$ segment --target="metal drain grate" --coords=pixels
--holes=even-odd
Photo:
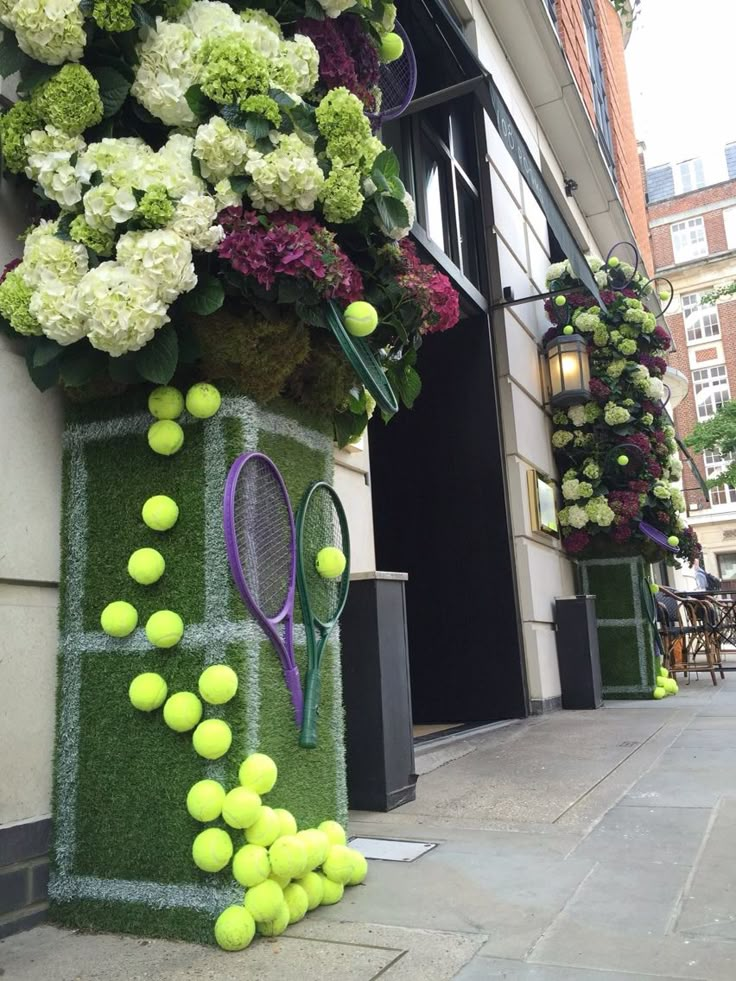
[[[433,842],[367,837],[350,837],[350,846],[361,852],[366,859],[399,862],[412,862],[436,848],[439,843]]]

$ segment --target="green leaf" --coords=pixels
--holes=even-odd
[[[389,189],[391,196],[402,202],[406,194],[406,188],[402,181],[397,177],[391,177],[388,181]]]
[[[201,355],[200,345],[196,335],[190,326],[177,326],[177,330],[179,345],[179,364],[191,364],[197,361]]]
[[[153,340],[138,352],[136,359],[136,368],[141,377],[156,384],[167,384],[174,375],[178,362],[179,349],[177,333],[173,326],[169,325],[158,330],[154,336]]]
[[[245,128],[247,133],[256,141],[267,138],[271,128],[269,121],[262,116],[252,112],[246,114],[246,123]]]
[[[14,34],[10,30],[6,30],[3,34],[0,43],[0,77],[6,78],[27,67],[33,64],[32,60],[20,50]]]
[[[189,87],[185,94],[185,98],[188,105],[193,114],[200,120],[205,120],[211,115],[212,103],[202,90],[200,85],[196,84]]]
[[[212,276],[201,278],[193,291],[184,295],[177,303],[177,312],[193,313],[202,316],[210,315],[220,309],[224,301],[224,289],[220,280]]]
[[[59,360],[55,359],[41,366],[34,366],[33,361],[36,347],[38,342],[31,339],[27,345],[25,351],[25,359],[29,374],[33,382],[40,391],[45,391],[53,386],[58,382],[59,376]]]
[[[93,69],[92,73],[98,82],[100,90],[100,96],[103,106],[103,117],[108,118],[113,116],[119,111],[128,95],[130,88],[130,84],[125,77],[116,70],[106,66],[102,66]]]
[[[295,311],[298,318],[304,323],[310,326],[318,327],[327,329],[329,325],[322,305],[312,305],[301,302],[295,303]]]
[[[351,411],[335,413],[333,419],[336,441],[341,448],[351,443],[356,441],[368,425],[369,419],[367,413],[356,414]]]
[[[45,337],[39,337],[34,346],[32,362],[34,368],[40,368],[49,364],[60,356],[63,351],[63,349],[57,342]]]
[[[81,13],[86,17],[92,15],[94,8],[94,0],[82,0],[79,4],[79,8]]]
[[[289,95],[278,88],[271,88],[268,93],[270,98],[283,108],[291,109],[299,104]]]
[[[374,198],[379,217],[386,229],[405,228],[409,226],[409,217],[407,209],[403,202],[399,201],[392,197],[382,195]]]
[[[380,174],[387,179],[394,178],[398,178],[400,174],[400,166],[398,158],[393,150],[386,149],[377,156],[373,164],[372,176],[375,181],[375,174]]]
[[[249,180],[247,177],[243,176],[229,178],[231,187],[235,193],[240,195],[244,194],[248,186]]]
[[[70,241],[71,237],[69,233],[69,229],[76,216],[73,212],[64,212],[59,219],[56,233],[56,237],[64,241]]]
[[[324,20],[326,15],[324,10],[316,0],[306,0],[305,5],[305,13],[306,17],[316,20]]]
[[[319,134],[319,129],[317,125],[315,110],[310,107],[304,102],[290,111],[290,117],[295,126],[305,134],[316,138]]]
[[[422,387],[421,378],[415,369],[408,365],[405,366],[399,375],[397,387],[402,401],[407,408],[411,409],[421,393]]]
[[[85,339],[66,349],[64,356],[61,362],[61,376],[65,384],[70,387],[78,387],[85,384],[104,369],[107,358],[104,353],[93,348]]]
[[[138,383],[142,380],[136,366],[138,352],[126,354],[115,358],[111,357],[108,360],[108,374],[113,381],[123,384],[134,384]]]
[[[146,28],[156,31],[156,22],[154,17],[143,7],[139,4],[135,3],[131,8],[131,12],[135,25],[140,28]]]
[[[222,107],[220,114],[230,126],[240,129],[245,129],[247,121],[247,116],[236,106],[231,105]]]
[[[17,89],[19,95],[25,97],[31,94],[31,92],[41,84],[49,79],[59,70],[57,66],[44,65],[33,61],[29,61],[21,70],[20,78]]]

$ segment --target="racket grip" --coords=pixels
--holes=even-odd
[[[292,702],[294,709],[297,728],[301,729],[302,725],[304,702],[299,671],[297,666],[284,670],[284,675],[287,687],[290,693]]]
[[[304,748],[315,748],[317,744],[317,723],[320,695],[321,679],[319,670],[309,670],[307,677],[304,704],[304,715],[300,740],[300,746]]]

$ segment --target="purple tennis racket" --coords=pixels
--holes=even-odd
[[[639,530],[652,541],[662,548],[676,554],[678,550],[678,546],[674,546],[670,545],[666,535],[662,532],[646,522],[639,521]]]
[[[245,603],[274,646],[281,661],[285,680],[294,708],[297,727],[302,728],[303,697],[298,668],[295,661],[293,639],[293,621],[296,584],[296,554],[294,518],[285,484],[275,464],[264,454],[253,452],[239,456],[230,469],[225,486],[223,513],[227,554],[233,577]]]
[[[381,99],[380,110],[376,113],[367,113],[375,128],[380,127],[381,123],[390,121],[401,116],[413,98],[417,83],[417,67],[415,55],[409,37],[397,20],[394,30],[404,41],[404,51],[401,57],[390,63],[381,65],[379,87],[381,91]]]

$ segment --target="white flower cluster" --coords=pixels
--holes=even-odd
[[[245,167],[255,146],[255,142],[244,130],[232,128],[221,116],[213,116],[207,123],[199,127],[194,138],[194,154],[200,162],[200,169],[203,177],[215,183],[232,176],[245,174]]]
[[[336,18],[345,11],[352,8],[356,5],[356,0],[317,0],[329,18]]]
[[[152,114],[169,126],[191,127],[197,121],[185,98],[187,90],[196,82],[200,68],[198,57],[200,42],[191,29],[183,24],[165,21],[159,17],[156,22],[156,31],[150,31],[145,39],[138,47],[139,63],[130,93]]]
[[[82,196],[82,184],[72,158],[84,148],[85,144],[80,136],[69,136],[52,126],[47,126],[42,130],[35,130],[26,136],[24,141],[28,155],[28,161],[25,172],[28,177],[37,182],[47,197],[62,206],[68,208],[78,203]]]
[[[249,193],[253,205],[256,209],[272,212],[283,208],[289,210],[312,211],[325,179],[313,149],[302,141],[297,134],[279,135],[276,147],[268,156],[254,151],[246,166],[246,170],[252,181]]]
[[[19,48],[32,58],[49,65],[60,65],[67,61],[76,62],[81,59],[86,41],[84,18],[78,0],[0,0],[0,23],[14,31]]]

